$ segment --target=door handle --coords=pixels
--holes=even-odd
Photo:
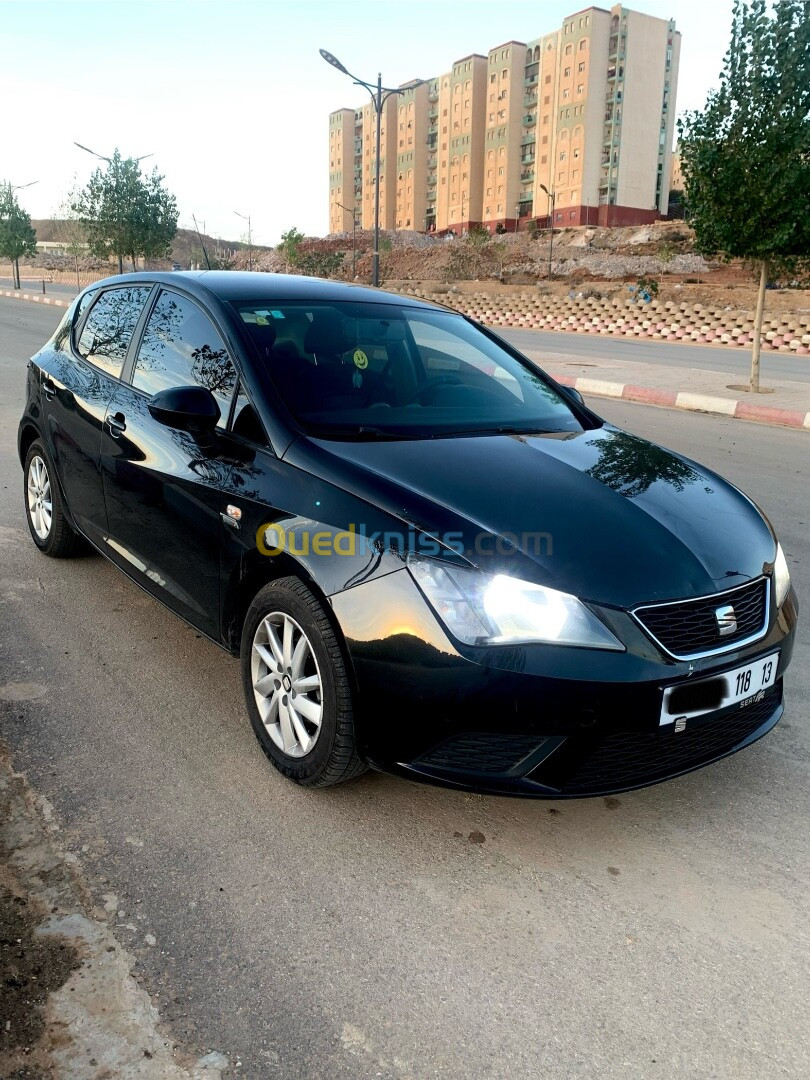
[[[122,432],[126,430],[126,424],[124,415],[120,412],[113,415],[107,415],[106,422],[109,428],[111,437],[117,439]]]
[[[50,378],[46,378],[42,385],[42,391],[47,400],[52,400],[56,392],[56,386]]]

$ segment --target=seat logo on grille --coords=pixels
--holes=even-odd
[[[715,618],[718,630],[720,636],[728,636],[737,632],[737,618],[733,606],[729,605],[725,605],[715,609]]]

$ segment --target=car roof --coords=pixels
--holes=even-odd
[[[159,283],[182,288],[203,298],[212,295],[225,302],[245,302],[271,300],[303,300],[360,302],[379,304],[395,302],[399,305],[435,309],[439,306],[416,298],[403,296],[364,286],[304,276],[257,272],[200,270],[176,272],[140,272],[110,277],[93,283],[92,289],[117,284]]]

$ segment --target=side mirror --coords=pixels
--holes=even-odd
[[[197,434],[213,433],[221,414],[217,401],[209,390],[198,385],[167,388],[154,395],[148,403],[148,408],[152,416],[163,425]]]
[[[576,388],[572,387],[564,387],[569,396],[573,398],[577,403],[584,406],[585,404],[584,399],[582,395]]]

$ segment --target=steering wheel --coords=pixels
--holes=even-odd
[[[462,381],[458,375],[444,375],[434,376],[423,379],[409,396],[402,404],[406,406],[414,403],[428,393],[435,390],[444,385],[459,385]]]

